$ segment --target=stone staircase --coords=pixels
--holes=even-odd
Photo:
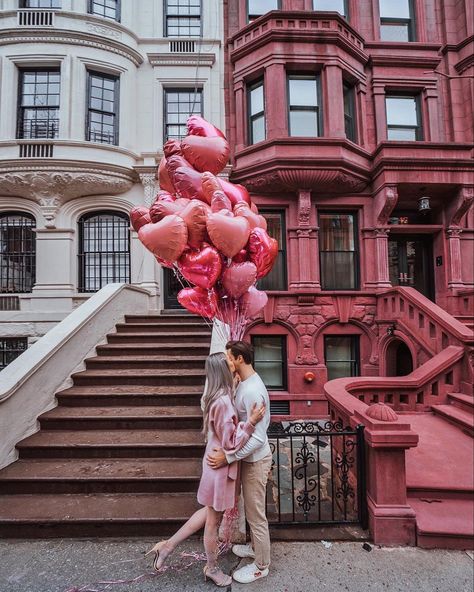
[[[57,393],[58,406],[39,417],[40,431],[18,443],[19,460],[0,471],[0,537],[113,536],[162,536],[174,530],[197,508],[196,492],[200,476],[204,444],[201,434],[202,417],[199,404],[204,384],[204,362],[210,348],[211,331],[201,319],[188,315],[127,316],[124,323],[116,325],[116,332],[107,336],[107,343],[96,347],[97,356],[86,360],[86,370],[73,375],[73,386]]]

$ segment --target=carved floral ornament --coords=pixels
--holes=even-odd
[[[0,195],[22,197],[39,203],[44,217],[46,228],[55,227],[55,219],[61,205],[66,202],[79,197],[91,195],[119,194],[131,189],[134,180],[124,174],[112,174],[105,172],[88,170],[80,171],[48,171],[42,170],[26,171],[14,172],[0,172]]]

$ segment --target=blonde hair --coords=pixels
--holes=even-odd
[[[206,381],[206,388],[202,399],[203,415],[203,433],[206,439],[209,427],[209,412],[214,402],[222,396],[229,395],[232,399],[234,390],[233,377],[228,365],[226,355],[221,352],[209,354],[205,363]]]

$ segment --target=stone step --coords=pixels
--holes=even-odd
[[[190,429],[199,430],[202,426],[202,412],[200,407],[196,406],[161,407],[151,406],[114,407],[110,406],[100,407],[72,407],[60,406],[41,415],[39,419],[41,429],[54,430],[93,430],[128,429],[132,430],[139,429]]]
[[[188,344],[190,343],[210,346],[211,340],[211,332],[198,331],[200,332],[193,332],[171,333],[167,332],[159,333],[150,332],[118,333],[112,333],[107,335],[107,339],[108,343],[119,343],[128,345],[138,343],[158,344],[174,342],[175,344]]]
[[[148,406],[152,405],[191,406],[199,405],[203,390],[203,386],[181,386],[171,385],[167,386],[127,385],[116,385],[114,386],[74,386],[57,393],[56,397],[60,405],[69,407],[84,406],[88,407],[97,406]]]
[[[146,494],[52,494],[0,495],[0,536],[12,538],[25,537],[62,537],[141,536],[150,536],[158,538],[173,533],[198,507],[195,493],[167,493]]]
[[[429,501],[418,498],[408,497],[408,504],[416,511],[417,533],[417,546],[428,549],[436,548],[455,549],[474,549],[474,502],[472,498],[468,500],[452,499],[442,499],[435,501]]]
[[[204,385],[205,381],[205,374],[204,367],[200,369],[143,369],[133,370],[129,369],[119,370],[86,370],[82,372],[76,373],[71,376],[75,385],[81,386],[130,385],[138,385],[161,386],[172,385],[193,386]]]
[[[202,456],[205,448],[203,438],[200,430],[134,430],[42,430],[18,443],[17,447],[20,458],[158,458],[164,457],[191,458],[197,458]]]
[[[474,416],[471,412],[465,411],[453,405],[432,405],[431,408],[434,413],[453,424],[458,426],[466,433],[472,437],[474,437]]]
[[[186,369],[203,369],[207,356],[174,356],[150,355],[120,356],[108,356],[102,355],[85,360],[86,368],[91,370],[100,369],[173,369],[181,368]]]
[[[179,356],[202,356],[206,357],[209,353],[209,345],[205,344],[184,343],[164,343],[163,342],[150,344],[144,343],[137,343],[132,345],[120,343],[113,343],[105,345],[100,345],[96,347],[96,351],[99,356],[129,356],[144,355]]]
[[[158,324],[154,323],[140,323],[134,322],[120,323],[116,324],[116,329],[118,333],[171,333],[202,333],[206,332],[211,335],[211,329],[206,326],[190,323],[183,321],[184,322],[168,323],[162,323]]]
[[[25,459],[19,460],[0,471],[0,489],[3,494],[45,494],[110,493],[196,492],[202,471],[202,460],[197,458],[123,459],[98,458],[93,460],[87,459]]]
[[[179,323],[183,322],[200,326],[208,327],[208,323],[201,317],[194,316],[190,314],[160,314],[156,315],[125,315],[125,323],[145,323],[162,324]]]
[[[474,413],[474,396],[470,395],[466,395],[461,393],[448,393],[448,400],[452,405],[472,414]]]

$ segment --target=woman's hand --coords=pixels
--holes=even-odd
[[[258,408],[257,403],[254,403],[251,412],[249,419],[250,423],[254,426],[259,422],[262,420],[265,415],[266,408],[265,404],[263,404],[259,407]]]

